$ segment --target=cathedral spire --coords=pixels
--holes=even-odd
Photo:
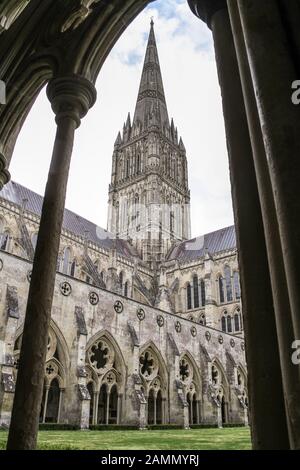
[[[159,60],[155,36],[154,29],[154,21],[151,19],[149,36],[141,79],[135,112],[133,121],[133,125],[137,125],[143,129],[147,129],[153,125],[163,128],[163,126],[169,126],[169,120],[165,96],[162,77]]]

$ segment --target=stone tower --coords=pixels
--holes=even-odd
[[[109,189],[109,201],[108,228],[116,237],[129,240],[137,250],[142,259],[152,267],[161,263],[174,243],[190,239],[190,194],[188,186],[188,176],[186,152],[182,139],[178,139],[178,132],[173,120],[169,120],[154,31],[154,24],[151,20],[150,32],[138,95],[133,121],[129,114],[123,128],[123,134],[119,132],[114,146],[111,183]]]

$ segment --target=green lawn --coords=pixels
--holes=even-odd
[[[249,428],[228,428],[224,429],[171,430],[137,431],[39,431],[38,448],[44,450],[64,449],[68,450],[72,449],[77,450],[246,450],[251,448]],[[5,449],[7,436],[7,432],[0,432],[0,449]]]

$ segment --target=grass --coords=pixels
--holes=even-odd
[[[40,431],[38,439],[38,448],[41,450],[247,450],[251,448],[249,428],[229,428],[227,429],[197,429],[191,430],[119,431]],[[5,449],[7,436],[7,432],[0,432],[0,449]]]

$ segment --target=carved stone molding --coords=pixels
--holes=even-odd
[[[86,115],[88,111],[94,104],[96,100],[97,94],[95,87],[90,81],[83,77],[76,75],[69,76],[56,78],[50,81],[47,87],[47,95],[56,116],[56,120],[57,124],[61,119],[68,117],[72,119],[76,122],[76,126],[79,127],[82,118]]]

